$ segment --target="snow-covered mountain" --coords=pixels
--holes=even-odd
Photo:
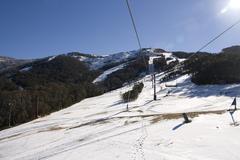
[[[81,55],[79,56],[75,55],[72,57],[79,59],[79,60],[84,62],[88,64],[89,65],[91,69],[98,69],[106,65],[117,63],[119,63],[127,61],[138,56],[139,52],[137,51],[132,51],[128,52],[122,52],[105,56],[85,56]]]
[[[167,53],[167,52],[161,49],[157,48],[145,48],[140,52],[139,50],[135,50],[126,52],[121,52],[113,54],[103,56],[99,56],[92,54],[85,54],[77,52],[67,53],[69,54],[63,54],[77,59],[88,64],[90,68],[95,70],[103,67],[106,65],[120,63],[126,62],[135,58],[142,55],[143,54],[148,56],[155,55],[159,55],[163,53]],[[53,59],[57,56],[52,56],[48,58],[48,61],[54,60]]]
[[[53,56],[46,57],[38,59],[26,60],[21,60],[8,57],[6,57],[0,56],[0,70],[5,70],[13,67],[17,67],[30,62],[30,63],[34,63],[36,61],[49,61],[53,60],[58,56],[63,56],[61,55],[72,57],[77,59],[85,63],[93,70],[101,69],[103,67],[107,65],[111,65],[112,64],[115,68],[116,66],[134,59],[142,54],[150,56],[151,55],[164,53],[165,51],[161,49],[155,48],[146,48],[141,51],[137,50],[126,52],[121,52],[113,54],[103,56],[99,56],[92,54],[86,54],[77,52],[73,52],[65,54]],[[30,64],[26,66],[30,67]],[[20,70],[23,69],[20,66]]]
[[[45,117],[40,118],[28,123],[12,128],[0,132],[0,159],[23,160],[43,159],[56,160],[66,159],[71,160],[79,159],[86,160],[138,159],[165,160],[190,160],[194,159],[199,160],[205,159],[218,160],[236,160],[240,159],[238,152],[240,136],[239,135],[240,127],[231,125],[232,121],[230,114],[227,111],[232,102],[234,97],[240,95],[240,85],[218,85],[198,86],[192,83],[187,75],[182,76],[177,79],[164,83],[158,83],[164,74],[157,74],[157,101],[153,101],[153,93],[151,77],[147,76],[140,80],[144,85],[144,89],[136,101],[129,103],[129,111],[126,111],[126,103],[122,103],[120,94],[130,89],[131,86],[127,86],[100,96],[87,99],[70,107]],[[184,124],[181,113],[186,113],[192,118],[192,123]],[[236,122],[240,121],[240,114],[238,110],[234,115]],[[166,88],[166,83],[176,83],[177,87]]]
[[[236,160],[240,159],[238,152],[240,145],[238,142],[240,138],[239,134],[240,114],[238,109],[232,112],[234,107],[232,104],[236,103],[239,108],[240,84],[218,85],[197,85],[191,82],[191,77],[183,72],[176,77],[164,78],[168,77],[168,73],[163,71],[156,74],[156,90],[157,100],[154,101],[152,78],[150,75],[139,76],[137,81],[132,81],[123,87],[106,93],[99,96],[86,99],[69,107],[53,113],[49,115],[18,126],[0,131],[0,160],[10,159],[13,160],[29,160],[40,159],[59,160],[63,159],[76,160],[80,159],[87,160],[109,160],[116,159],[123,160],[127,159],[156,160],[200,160],[204,159],[209,160]],[[57,56],[49,57],[33,63],[49,63],[54,62],[51,66],[64,64],[63,70],[65,71],[64,67],[68,68],[67,73],[75,76],[75,72],[68,73],[75,65],[68,67],[71,63],[81,66],[78,61],[86,63],[93,70],[98,69],[102,71],[96,79],[88,83],[97,83],[105,80],[109,76],[129,66],[132,61],[136,61],[136,57],[141,56],[137,50],[130,52],[124,52],[107,56],[98,56],[73,53],[65,55],[75,58],[74,60],[65,61],[65,57],[58,58]],[[176,57],[173,53],[165,52],[159,49],[150,49],[145,49],[141,52],[149,56],[149,69],[154,62],[154,60],[160,58],[168,65],[186,60]],[[131,89],[136,82],[142,82],[144,87],[137,100],[125,104],[120,96]],[[19,68],[21,73],[31,72],[33,62]],[[184,124],[183,113],[186,113],[192,122]],[[62,84],[64,79],[60,79],[61,83],[56,84]],[[40,71],[42,67],[37,67]],[[237,101],[233,103],[235,97]]]
[[[39,116],[34,106],[38,103],[36,97],[43,97],[40,104],[39,102],[40,115],[45,115],[63,108],[89,97],[96,96],[115,89],[119,88],[128,83],[136,80],[147,74],[148,69],[143,62],[143,58],[147,60],[147,55],[149,56],[153,54],[153,49],[144,49],[141,53],[137,51],[123,52],[107,56],[98,56],[74,52],[62,55],[48,57],[40,59],[36,59],[28,63],[12,67],[8,70],[6,70],[0,74],[0,90],[2,91],[0,95],[1,102],[0,106],[2,109],[0,115],[0,129],[3,129],[9,125],[8,123],[9,119],[7,115],[9,112],[9,107],[10,101],[14,100],[13,116],[18,115],[17,118],[10,122],[13,125],[17,125],[34,119]],[[54,99],[53,101],[49,101],[49,99]],[[61,106],[55,105],[60,103]],[[159,55],[159,51],[155,53]],[[25,109],[21,107],[25,105]],[[163,57],[160,54],[159,57]]]
[[[13,67],[16,67],[23,64],[32,61],[30,60],[20,60],[8,57],[0,56],[0,72],[4,70],[6,70]]]

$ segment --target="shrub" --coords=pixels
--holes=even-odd
[[[122,98],[124,102],[133,101],[137,99],[140,93],[141,93],[144,86],[145,85],[141,82],[142,83],[138,83],[133,86],[132,90],[129,91],[124,93],[123,95],[122,93]]]

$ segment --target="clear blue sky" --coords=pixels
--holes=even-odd
[[[105,54],[109,54],[117,52],[133,50],[138,48],[126,6],[125,0],[0,0],[0,55],[3,55],[18,58],[34,58],[42,57],[75,51],[79,51],[84,53]],[[229,6],[229,0],[129,0],[133,10],[143,47],[157,47],[169,50],[173,50],[196,51],[205,43],[240,18],[240,8]],[[228,46],[240,44],[240,26],[237,26],[209,47],[205,51],[218,52],[223,48]]]

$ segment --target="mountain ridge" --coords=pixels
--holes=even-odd
[[[64,54],[57,56],[51,56],[40,59],[34,60],[30,62],[15,66],[0,73],[0,110],[0,128],[4,128],[9,125],[18,125],[34,119],[40,116],[44,116],[67,107],[84,99],[102,94],[122,87],[134,83],[149,74],[149,66],[145,66],[147,61],[151,60],[153,70],[157,73],[164,73],[164,77],[161,78],[161,84],[165,82],[187,73],[191,75],[191,80],[199,85],[208,84],[231,84],[240,82],[240,75],[237,69],[239,65],[240,52],[233,47],[218,55],[206,53],[193,55],[185,52],[171,53],[167,53],[162,50],[157,50],[150,48],[144,49],[140,52],[135,51],[129,52],[121,52],[117,54],[108,56],[103,56],[85,55],[81,53],[76,53]],[[174,72],[165,74],[165,73],[173,68],[181,62],[182,67]],[[9,122],[9,111],[14,118]],[[220,69],[227,67],[228,70]]]

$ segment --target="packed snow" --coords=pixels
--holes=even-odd
[[[0,62],[5,62],[6,60],[2,58],[0,58]]]
[[[130,111],[126,111],[127,103],[122,103],[120,95],[130,89],[133,84],[105,94],[100,96],[87,99],[70,107],[50,115],[19,126],[4,130],[0,132],[0,159],[19,160],[33,160],[37,159],[60,160],[111,160],[115,159],[124,160],[213,160],[240,160],[240,154],[238,153],[240,146],[240,127],[231,125],[232,121],[229,113],[226,110],[230,107],[234,97],[240,95],[240,85],[219,85],[197,86],[191,82],[189,76],[185,75],[169,82],[176,83],[177,87],[166,87],[165,83],[157,83],[157,101],[153,101],[153,93],[151,77],[146,75],[141,81],[145,84],[142,92],[137,100],[129,103]],[[192,123],[184,124],[181,115],[184,112],[192,116]],[[234,115],[236,121],[240,122],[240,114],[238,110]],[[157,82],[164,76],[160,73],[157,77]]]
[[[73,57],[78,59],[80,61],[84,61],[89,58],[85,56],[73,56]]]
[[[0,56],[0,63],[9,62],[9,61],[13,61],[14,59],[7,57]]]
[[[87,63],[88,65],[89,63],[90,68],[93,69],[98,69],[106,65],[107,64],[115,63],[124,62],[130,59],[137,57],[137,56],[139,52],[137,51],[131,51],[129,52],[122,52],[118,53],[105,56],[100,57],[88,58],[84,59],[83,61]]]
[[[165,57],[167,60],[167,64],[171,64],[169,63],[174,62],[178,60],[179,60],[178,58],[172,55],[172,53],[171,53],[165,52],[167,53],[162,53]],[[180,62],[184,61],[184,59],[180,59],[180,61]]]
[[[52,56],[47,60],[50,61],[54,60],[57,56]]]
[[[28,67],[25,67],[21,69],[20,68],[20,72],[26,72],[32,69],[32,66]]]
[[[125,63],[120,65],[119,65],[115,67],[109,69],[105,71],[98,77],[92,82],[95,83],[103,81],[107,78],[107,76],[114,72],[115,72],[123,68],[125,67],[123,66],[127,65]]]
[[[121,52],[104,56],[97,56],[93,54],[92,53],[90,57],[89,55],[84,56],[84,54],[80,55],[70,55],[70,56],[79,60],[80,61],[84,62],[89,65],[90,69],[94,70],[99,69],[104,66],[108,64],[121,63],[123,63],[135,58],[140,54],[139,50],[132,50],[134,51],[125,52]],[[179,59],[172,55],[172,53],[168,52],[164,52],[160,53],[155,51],[157,49],[151,48],[150,48],[143,52],[145,53],[143,54],[155,56],[156,57],[164,54],[165,58],[170,58],[167,62],[168,65],[169,63],[177,60],[182,61],[185,59]],[[48,61],[50,61],[54,60],[57,56],[50,56],[52,57],[48,58]]]

